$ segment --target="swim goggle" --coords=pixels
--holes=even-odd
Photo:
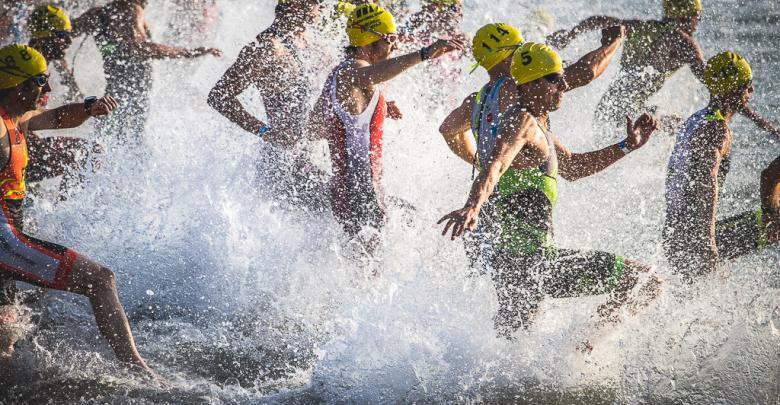
[[[399,35],[395,33],[385,34],[381,33],[374,29],[358,23],[353,23],[350,28],[358,28],[376,35],[387,42],[392,45],[399,41]]]
[[[48,83],[49,79],[49,77],[43,74],[39,74],[33,76],[28,79],[36,85],[41,88],[45,87]]]

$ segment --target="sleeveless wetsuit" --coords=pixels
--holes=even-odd
[[[541,300],[547,295],[558,298],[609,293],[623,274],[624,259],[608,252],[559,249],[554,246],[552,213],[558,197],[557,185],[558,161],[552,135],[536,122],[537,132],[546,139],[550,153],[548,160],[537,168],[519,170],[510,168],[500,180],[496,191],[491,198],[495,208],[499,232],[492,261],[493,279],[497,287],[499,310],[495,319],[497,331],[509,335],[518,328],[528,326]],[[489,151],[481,147],[477,148],[482,160],[487,158]],[[478,144],[493,148],[494,141],[480,140]]]
[[[7,136],[10,146],[10,155],[0,174],[0,184],[2,215],[0,215],[0,285],[3,291],[0,295],[0,300],[13,299],[13,280],[23,281],[37,286],[62,290],[66,288],[69,276],[78,254],[70,249],[51,243],[33,238],[22,233],[23,217],[22,203],[26,195],[26,185],[25,172],[28,161],[26,140],[24,134],[18,130],[4,110],[0,107],[0,115],[7,130]],[[1,305],[9,302],[0,302]]]
[[[604,122],[617,123],[624,123],[626,114],[635,117],[647,111],[646,102],[661,89],[667,80],[675,71],[661,72],[653,67],[649,56],[657,41],[674,30],[673,26],[657,21],[645,21],[636,26],[627,38],[623,46],[623,54],[621,60],[621,69],[602,98],[596,110],[597,119]]]
[[[324,109],[328,115],[329,128],[327,138],[333,169],[333,177],[331,183],[331,206],[335,217],[349,235],[355,236],[364,226],[381,228],[385,221],[385,205],[383,188],[381,184],[382,172],[382,140],[386,106],[383,94],[380,90],[376,90],[364,111],[358,115],[351,115],[342,108],[337,98],[337,79],[339,71],[349,62],[344,62],[331,73],[327,80],[322,94]]]
[[[114,135],[120,139],[138,142],[142,137],[149,111],[150,98],[149,93],[152,87],[152,67],[151,60],[140,56],[134,44],[126,41],[118,41],[108,28],[113,25],[112,16],[107,6],[101,8],[98,15],[99,23],[98,31],[94,33],[95,40],[103,60],[103,66],[106,79],[106,89],[105,94],[115,97],[120,103],[119,108],[108,116],[97,121],[96,125],[100,133]]]
[[[700,127],[708,121],[723,119],[719,112],[705,108],[692,115],[685,123],[676,138],[676,142],[668,166],[665,195],[666,203],[666,223],[664,231],[664,246],[667,259],[675,269],[685,272],[687,267],[699,263],[707,242],[705,229],[709,225],[707,215],[701,212],[696,201],[701,194],[698,190],[697,183],[691,176],[691,165],[694,164],[692,153],[692,139]],[[767,245],[767,236],[761,209],[741,214],[716,223],[716,244],[721,258],[733,258],[752,252]],[[730,167],[730,155],[722,158],[718,174],[718,184],[721,191]]]

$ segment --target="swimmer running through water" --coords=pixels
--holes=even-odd
[[[472,42],[472,52],[477,63],[488,71],[490,80],[480,91],[469,95],[458,108],[451,112],[440,126],[439,131],[452,152],[468,163],[476,168],[480,163],[478,148],[485,154],[491,152],[487,148],[495,143],[494,138],[507,109],[517,103],[518,93],[510,73],[510,67],[514,50],[522,44],[523,39],[518,29],[507,24],[495,23],[483,26],[476,33]],[[624,31],[620,26],[603,30],[601,47],[587,54],[575,63],[564,69],[564,78],[568,86],[565,91],[569,91],[587,85],[600,76],[607,68],[622,42]],[[482,242],[482,235],[493,233],[492,208],[488,205],[481,212],[480,229],[464,237],[467,253],[473,265],[484,268],[490,253],[484,246],[489,245]],[[547,113],[538,118],[548,130]],[[512,168],[502,177],[508,180],[513,174]]]
[[[606,16],[594,16],[585,20],[570,30],[561,30],[548,36],[548,43],[557,48],[564,48],[579,35],[592,30],[618,25],[626,26],[627,36],[620,62],[621,70],[602,98],[597,108],[596,117],[600,121],[618,126],[626,115],[636,116],[645,112],[651,112],[655,109],[646,105],[647,101],[660,90],[671,76],[682,67],[689,66],[695,77],[704,83],[705,58],[700,46],[694,36],[701,19],[702,5],[701,0],[663,0],[663,8],[664,16],[662,20],[629,20]],[[780,137],[780,131],[747,106],[740,112],[755,122],[759,127]]]
[[[64,176],[60,188],[61,193],[60,198],[64,198],[69,189],[80,179],[80,171],[88,165],[90,155],[101,150],[99,144],[78,138],[61,136],[53,137],[41,137],[31,131],[26,134],[30,157],[30,162],[26,174],[28,182],[32,183],[59,176]],[[35,9],[31,15],[28,23],[31,39],[29,46],[39,51],[51,65],[57,69],[68,92],[67,99],[82,97],[74,78],[64,59],[65,53],[72,43],[72,27],[70,19],[63,9],[52,5],[44,5]],[[41,107],[45,108],[48,101],[48,94],[44,94],[41,99]],[[94,102],[97,98],[89,97],[87,102]]]
[[[596,151],[584,153],[571,152],[545,128],[539,119],[560,107],[567,85],[561,60],[557,53],[545,45],[527,42],[514,52],[510,70],[517,87],[517,103],[505,111],[496,133],[489,140],[494,146],[477,149],[483,168],[474,182],[466,206],[445,216],[438,223],[446,223],[443,234],[450,231],[453,240],[476,228],[482,207],[490,200],[494,203],[500,231],[492,240],[495,254],[491,257],[499,304],[495,325],[500,335],[510,337],[518,328],[528,328],[544,296],[563,297],[609,294],[609,299],[598,311],[603,321],[617,321],[617,310],[629,301],[629,294],[638,283],[640,274],[649,272],[650,268],[635,261],[606,252],[563,250],[554,246],[552,228],[552,212],[558,196],[557,179],[559,172],[563,178],[573,181],[601,172],[633,151],[645,145],[656,128],[656,122],[646,114],[633,121],[627,117],[627,138],[618,144]],[[659,281],[652,276],[631,304],[638,307],[645,305],[656,296]],[[511,170],[511,176],[502,177]]]
[[[356,7],[349,16],[347,30],[349,45],[346,51],[347,57],[330,74],[314,110],[311,125],[311,133],[328,141],[334,174],[331,186],[331,203],[334,216],[350,237],[354,237],[367,228],[378,230],[383,227],[385,220],[385,200],[381,182],[382,176],[382,148],[385,114],[395,119],[401,119],[401,112],[394,103],[386,100],[380,85],[393,79],[418,64],[464,48],[460,40],[438,40],[429,46],[408,54],[396,57],[390,57],[398,42],[394,17],[379,5],[364,4]],[[377,238],[373,237],[368,242],[368,251],[373,253],[378,242]]]
[[[690,117],[677,135],[675,147],[669,162],[666,186],[666,224],[664,232],[664,249],[670,264],[689,282],[697,277],[713,272],[719,260],[733,258],[756,251],[780,240],[780,218],[778,208],[780,158],[776,159],[761,175],[761,208],[719,221],[717,217],[720,192],[731,165],[731,150],[733,135],[730,124],[735,114],[745,109],[753,91],[753,74],[747,60],[733,52],[722,52],[708,61],[704,74],[710,97],[709,105]]]
[[[119,360],[149,374],[154,375],[137,351],[129,324],[116,290],[116,278],[111,270],[68,248],[28,236],[24,232],[23,204],[26,194],[25,171],[28,159],[25,134],[32,130],[46,130],[78,127],[92,117],[107,115],[117,107],[117,103],[112,97],[104,97],[89,105],[71,104],[50,110],[39,109],[39,97],[51,91],[46,59],[37,51],[25,45],[10,45],[0,49],[0,116],[2,120],[0,127],[0,161],[3,165],[0,171],[0,185],[2,213],[0,217],[0,280],[6,292],[0,296],[13,297],[14,280],[22,281],[39,287],[71,292],[87,297],[90,301],[99,331],[106,339]],[[12,342],[10,347],[0,348],[0,352],[13,352]]]
[[[222,56],[219,49],[202,47],[190,49],[160,44],[152,41],[150,28],[143,11],[149,0],[115,0],[104,6],[93,8],[73,20],[74,35],[89,34],[94,36],[102,57],[107,84],[106,93],[123,101],[120,110],[109,118],[98,122],[99,132],[110,133],[122,141],[140,142],[149,111],[149,92],[152,86],[152,60],[158,59],[181,58],[191,59],[207,55]]]

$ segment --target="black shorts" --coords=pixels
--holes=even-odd
[[[766,233],[761,210],[750,211],[716,222],[716,243],[720,259],[733,259],[756,251],[766,245]],[[664,234],[664,248],[667,259],[674,269],[687,274],[687,269],[695,267],[703,260],[705,260],[707,241],[698,239],[692,236],[702,232],[692,232],[684,226],[675,226],[668,224]]]

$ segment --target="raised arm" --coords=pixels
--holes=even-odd
[[[88,119],[93,117],[106,115],[118,107],[118,103],[111,96],[105,96],[94,103],[89,110],[85,109],[85,105],[81,103],[68,104],[51,110],[40,110],[29,113],[23,120],[27,122],[26,129],[34,131],[41,130],[74,128],[80,126]]]
[[[138,53],[142,56],[153,59],[178,58],[193,58],[209,54],[220,57],[223,54],[218,49],[201,47],[193,49],[189,49],[180,47],[165,45],[153,42],[148,35],[149,29],[141,6],[136,4],[133,9],[134,27],[134,34],[133,39],[135,40]]]
[[[752,121],[760,128],[776,136],[780,137],[780,130],[776,127],[769,121],[761,116],[750,107],[751,106],[746,105],[744,109],[740,113]]]
[[[359,67],[355,70],[352,78],[357,87],[368,88],[377,84],[389,81],[410,68],[420,63],[425,59],[434,59],[450,52],[458,50],[461,51],[465,49],[463,41],[456,39],[451,40],[438,40],[433,44],[418,51],[401,56],[385,60],[369,66]]]
[[[559,170],[562,177],[569,181],[575,181],[599,173],[619,160],[629,152],[640,148],[646,144],[657,127],[657,122],[648,114],[643,114],[634,122],[627,116],[627,139],[617,144],[595,151],[583,153],[573,153],[556,139],[556,146],[559,162]]]
[[[463,102],[460,106],[449,114],[439,128],[439,131],[450,149],[453,153],[469,164],[473,164],[476,154],[476,146],[472,140],[471,133],[471,120],[476,101],[476,94],[470,94]]]
[[[266,124],[249,113],[241,103],[238,98],[249,86],[261,79],[264,73],[262,59],[266,54],[251,44],[242,49],[235,63],[230,66],[210,92],[208,98],[208,104],[219,113],[248,132],[257,135]]]
[[[532,117],[526,113],[507,116],[500,125],[496,144],[491,153],[486,165],[474,181],[467,201],[464,207],[445,216],[438,223],[447,222],[442,235],[446,235],[450,228],[452,228],[451,240],[455,240],[467,230],[474,230],[477,224],[480,210],[493,192],[500,178],[511,166],[515,158],[526,144],[529,137],[533,137],[535,133],[535,123]]]
[[[603,74],[610,64],[617,51],[622,44],[625,36],[625,27],[621,26],[606,28],[602,30],[601,47],[585,55],[575,63],[566,68],[564,73],[566,81],[569,86],[567,91],[587,85]]]
[[[548,36],[546,42],[552,46],[561,49],[565,48],[573,40],[583,33],[599,29],[603,29],[613,26],[626,25],[627,21],[622,20],[618,18],[606,16],[592,16],[581,22],[570,30],[561,30],[553,33]]]

